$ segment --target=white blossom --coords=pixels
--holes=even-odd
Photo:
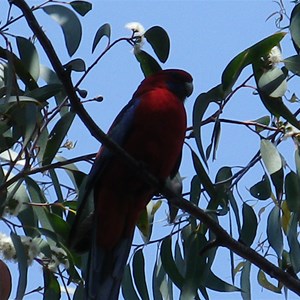
[[[9,260],[15,260],[16,258],[16,251],[13,243],[11,238],[8,236],[2,233],[0,233],[0,251],[4,259]]]
[[[47,265],[48,269],[53,272],[55,272],[57,271],[57,267],[61,264],[63,264],[67,270],[69,267],[69,262],[67,258],[67,254],[64,249],[56,246],[51,246],[50,248],[52,252],[52,255],[50,260]]]
[[[9,200],[4,209],[4,213],[13,216],[17,216],[19,213],[23,205],[23,202],[19,199],[13,197]]]
[[[32,237],[24,236],[20,238],[22,242],[25,247],[27,253],[28,259],[28,263],[31,264],[36,257],[40,254],[40,249],[36,240],[31,238]]]
[[[133,31],[135,37],[138,36],[143,36],[145,32],[145,30],[142,24],[138,22],[130,22],[126,24],[125,27],[126,28]]]
[[[289,138],[290,137],[292,137],[293,138],[295,142],[300,140],[300,130],[294,126],[289,123],[285,126],[285,132],[283,138],[283,140],[285,140]]]
[[[268,55],[268,60],[272,66],[273,66],[281,62],[282,62],[283,58],[282,59],[282,54],[280,48],[278,46],[274,46],[270,51]]]
[[[133,36],[135,39],[133,52],[136,54],[140,52],[142,47],[144,43],[144,38],[145,30],[143,26],[143,25],[138,22],[130,22],[125,25],[125,29],[126,28],[132,31],[133,31]]]

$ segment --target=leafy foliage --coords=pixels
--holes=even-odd
[[[296,4],[291,16],[289,28],[296,54],[284,59],[273,57],[287,33],[280,31],[254,44],[235,56],[221,73],[221,83],[195,97],[192,126],[189,130],[187,142],[194,171],[187,193],[191,206],[170,210],[170,232],[156,240],[152,240],[153,221],[157,213],[164,207],[162,197],[151,201],[143,213],[137,226],[145,242],[157,245],[157,252],[153,266],[152,292],[144,270],[148,262],[143,245],[136,246],[125,270],[122,292],[125,299],[171,299],[179,292],[180,299],[209,299],[209,290],[240,293],[243,299],[251,299],[251,276],[254,264],[258,267],[257,282],[264,288],[276,293],[281,293],[285,287],[275,271],[283,271],[290,283],[289,288],[299,294],[299,282],[292,282],[300,271],[299,217],[300,209],[300,169],[298,112],[292,112],[292,105],[285,100],[290,80],[297,80],[300,73],[300,4]],[[49,66],[42,66],[40,51],[35,41],[36,32],[32,32],[32,37],[9,35],[10,26],[19,19],[8,19],[1,23],[1,35],[9,42],[0,47],[0,202],[1,220],[11,232],[10,238],[0,235],[0,251],[4,259],[17,262],[19,271],[15,298],[20,299],[27,293],[28,269],[33,261],[43,267],[43,288],[35,290],[43,293],[43,299],[61,299],[62,287],[73,286],[76,290],[68,299],[82,299],[84,292],[84,278],[87,255],[80,255],[69,249],[68,236],[78,205],[80,190],[84,188],[86,176],[76,165],[91,160],[95,155],[68,158],[63,157],[64,150],[73,148],[74,144],[67,139],[69,130],[74,124],[76,114],[70,98],[70,92],[55,70],[57,62]],[[82,98],[87,98],[88,92],[81,89],[81,84],[87,76],[91,75],[94,67],[116,44],[124,42],[134,48],[134,54],[144,75],[148,76],[160,70],[169,57],[171,44],[167,33],[161,26],[154,26],[143,32],[132,31],[132,35],[113,40],[111,36],[111,25],[106,23],[99,27],[90,46],[91,52],[98,56],[90,66],[86,66],[86,58],[74,58],[60,67],[73,79],[74,71],[80,77],[72,89]],[[224,122],[247,127],[250,134],[258,137],[257,152],[244,166],[222,166],[212,180],[208,170],[211,160],[217,159]],[[82,39],[81,17],[87,17],[93,5],[87,1],[75,1],[52,4],[47,2],[31,7],[30,11],[40,10],[55,20],[62,30],[68,56],[73,56],[80,47]],[[239,91],[251,87],[266,108],[266,114],[254,121],[229,120],[221,118],[232,99],[239,97]],[[221,246],[228,247],[230,254],[231,283],[222,279],[213,266]],[[295,166],[287,166],[278,146],[291,136],[296,145]],[[5,299],[9,297],[11,281],[9,271],[1,260],[0,273],[7,285],[0,283],[0,297]],[[226,231],[220,235],[218,230],[226,217],[229,225],[227,229],[234,243],[228,244],[224,239]],[[261,172],[255,173],[256,183],[247,182],[247,176],[254,166],[260,166]],[[214,125],[209,143],[204,138],[202,132],[210,124]],[[245,259],[251,247],[261,254],[260,258]],[[141,49],[143,42],[147,42],[158,59]],[[242,179],[246,181],[248,196],[242,197],[240,192]],[[252,74],[245,79],[242,75],[247,67]],[[206,219],[198,215],[195,209],[201,207]],[[102,51],[99,45],[103,37],[107,43]],[[272,267],[264,268],[262,261],[272,263]],[[277,285],[270,281],[268,276],[276,277]],[[53,61],[54,52],[48,58]]]

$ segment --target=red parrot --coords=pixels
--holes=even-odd
[[[134,170],[106,147],[102,146],[99,151],[90,173],[78,212],[70,234],[70,243],[74,250],[82,251],[89,247],[89,256],[86,274],[86,291],[87,299],[108,300],[117,300],[124,270],[130,250],[135,226],[141,213],[156,192],[155,188],[146,183]],[[186,115],[184,107],[184,100],[193,92],[192,76],[185,71],[174,69],[160,71],[144,79],[134,94],[131,101],[125,106],[116,118],[108,132],[108,136],[117,143],[151,173],[160,180],[164,181],[175,176],[179,167],[186,129]],[[84,220],[83,215],[89,204],[88,198],[92,193],[95,212]]]

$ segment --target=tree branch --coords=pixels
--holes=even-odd
[[[172,204],[192,215],[208,226],[215,234],[219,244],[231,250],[240,256],[248,260],[254,264],[272,277],[283,283],[289,289],[300,296],[300,281],[293,277],[289,274],[271,263],[266,259],[251,248],[246,246],[234,239],[216,222],[206,213],[202,209],[173,192],[169,187],[164,185],[156,178],[148,172],[134,159],[119,146],[112,141],[95,123],[88,114],[82,105],[76,93],[69,74],[63,67],[51,43],[41,28],[29,7],[24,0],[10,0],[10,2],[19,8],[23,13],[29,26],[42,46],[60,80],[64,86],[65,90],[69,97],[70,102],[73,109],[78,115],[93,136],[102,143],[134,169],[149,184],[157,188],[163,195],[172,200]]]

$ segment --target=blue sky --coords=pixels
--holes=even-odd
[[[196,96],[220,83],[222,71],[234,56],[252,44],[277,31],[272,17],[269,21],[265,20],[280,7],[272,0],[248,1],[147,1],[93,1],[93,10],[81,19],[83,26],[83,38],[81,46],[73,58],[82,57],[89,66],[106,44],[104,40],[99,44],[94,54],[91,54],[91,46],[96,31],[103,23],[110,23],[112,28],[112,40],[131,34],[124,27],[126,23],[134,21],[140,22],[146,29],[156,25],[163,27],[169,34],[171,41],[171,54],[163,68],[181,68],[191,73],[194,78],[194,92],[186,104],[189,125],[191,125],[192,109]],[[80,88],[88,90],[90,99],[101,94],[105,100],[100,104],[87,104],[86,108],[100,127],[106,130],[118,112],[128,102],[143,76],[127,42],[116,46],[105,56],[82,84]],[[250,136],[245,138],[246,129],[224,125],[216,162],[209,162],[212,179],[220,166],[245,164],[259,148],[259,138]],[[253,96],[251,90],[243,90],[233,99],[222,117],[240,120],[253,120],[267,114],[257,97]],[[97,151],[99,145],[78,120],[67,138],[77,142],[76,149],[63,153],[67,158]],[[37,12],[37,16],[54,45],[61,59],[65,63],[69,60],[60,29],[44,12]],[[222,254],[215,264],[223,279],[230,280],[228,251],[219,250]],[[193,175],[193,168],[186,148],[180,174],[187,178],[186,183]],[[253,299],[283,299],[283,295],[278,295],[264,291],[256,286],[253,290]],[[36,266],[30,274],[30,289],[40,285],[35,276],[42,278],[42,274]],[[262,171],[258,168],[258,173],[250,178],[243,192],[249,197],[245,190],[259,180]],[[284,45],[284,57],[294,54],[287,35]],[[283,149],[290,158],[293,154],[293,146],[290,141]],[[204,128],[204,138],[208,146],[210,139],[211,127]],[[241,299],[239,294],[222,294],[222,299]],[[24,26],[18,25],[13,27],[13,33],[24,34]],[[149,261],[149,273],[152,268],[151,254],[155,249],[147,250]],[[210,293],[212,299],[220,299],[220,294]],[[41,58],[42,64],[49,64],[42,54]],[[161,226],[162,213],[157,221],[157,226]],[[36,295],[27,298],[33,300],[42,298]],[[288,13],[292,5],[285,1]],[[7,4],[5,0],[0,0],[0,7]],[[32,6],[40,1],[28,1]],[[84,165],[82,169],[88,173],[88,166]],[[144,50],[152,50],[146,46]],[[253,284],[257,280],[254,275]],[[291,295],[288,299],[296,299]]]

